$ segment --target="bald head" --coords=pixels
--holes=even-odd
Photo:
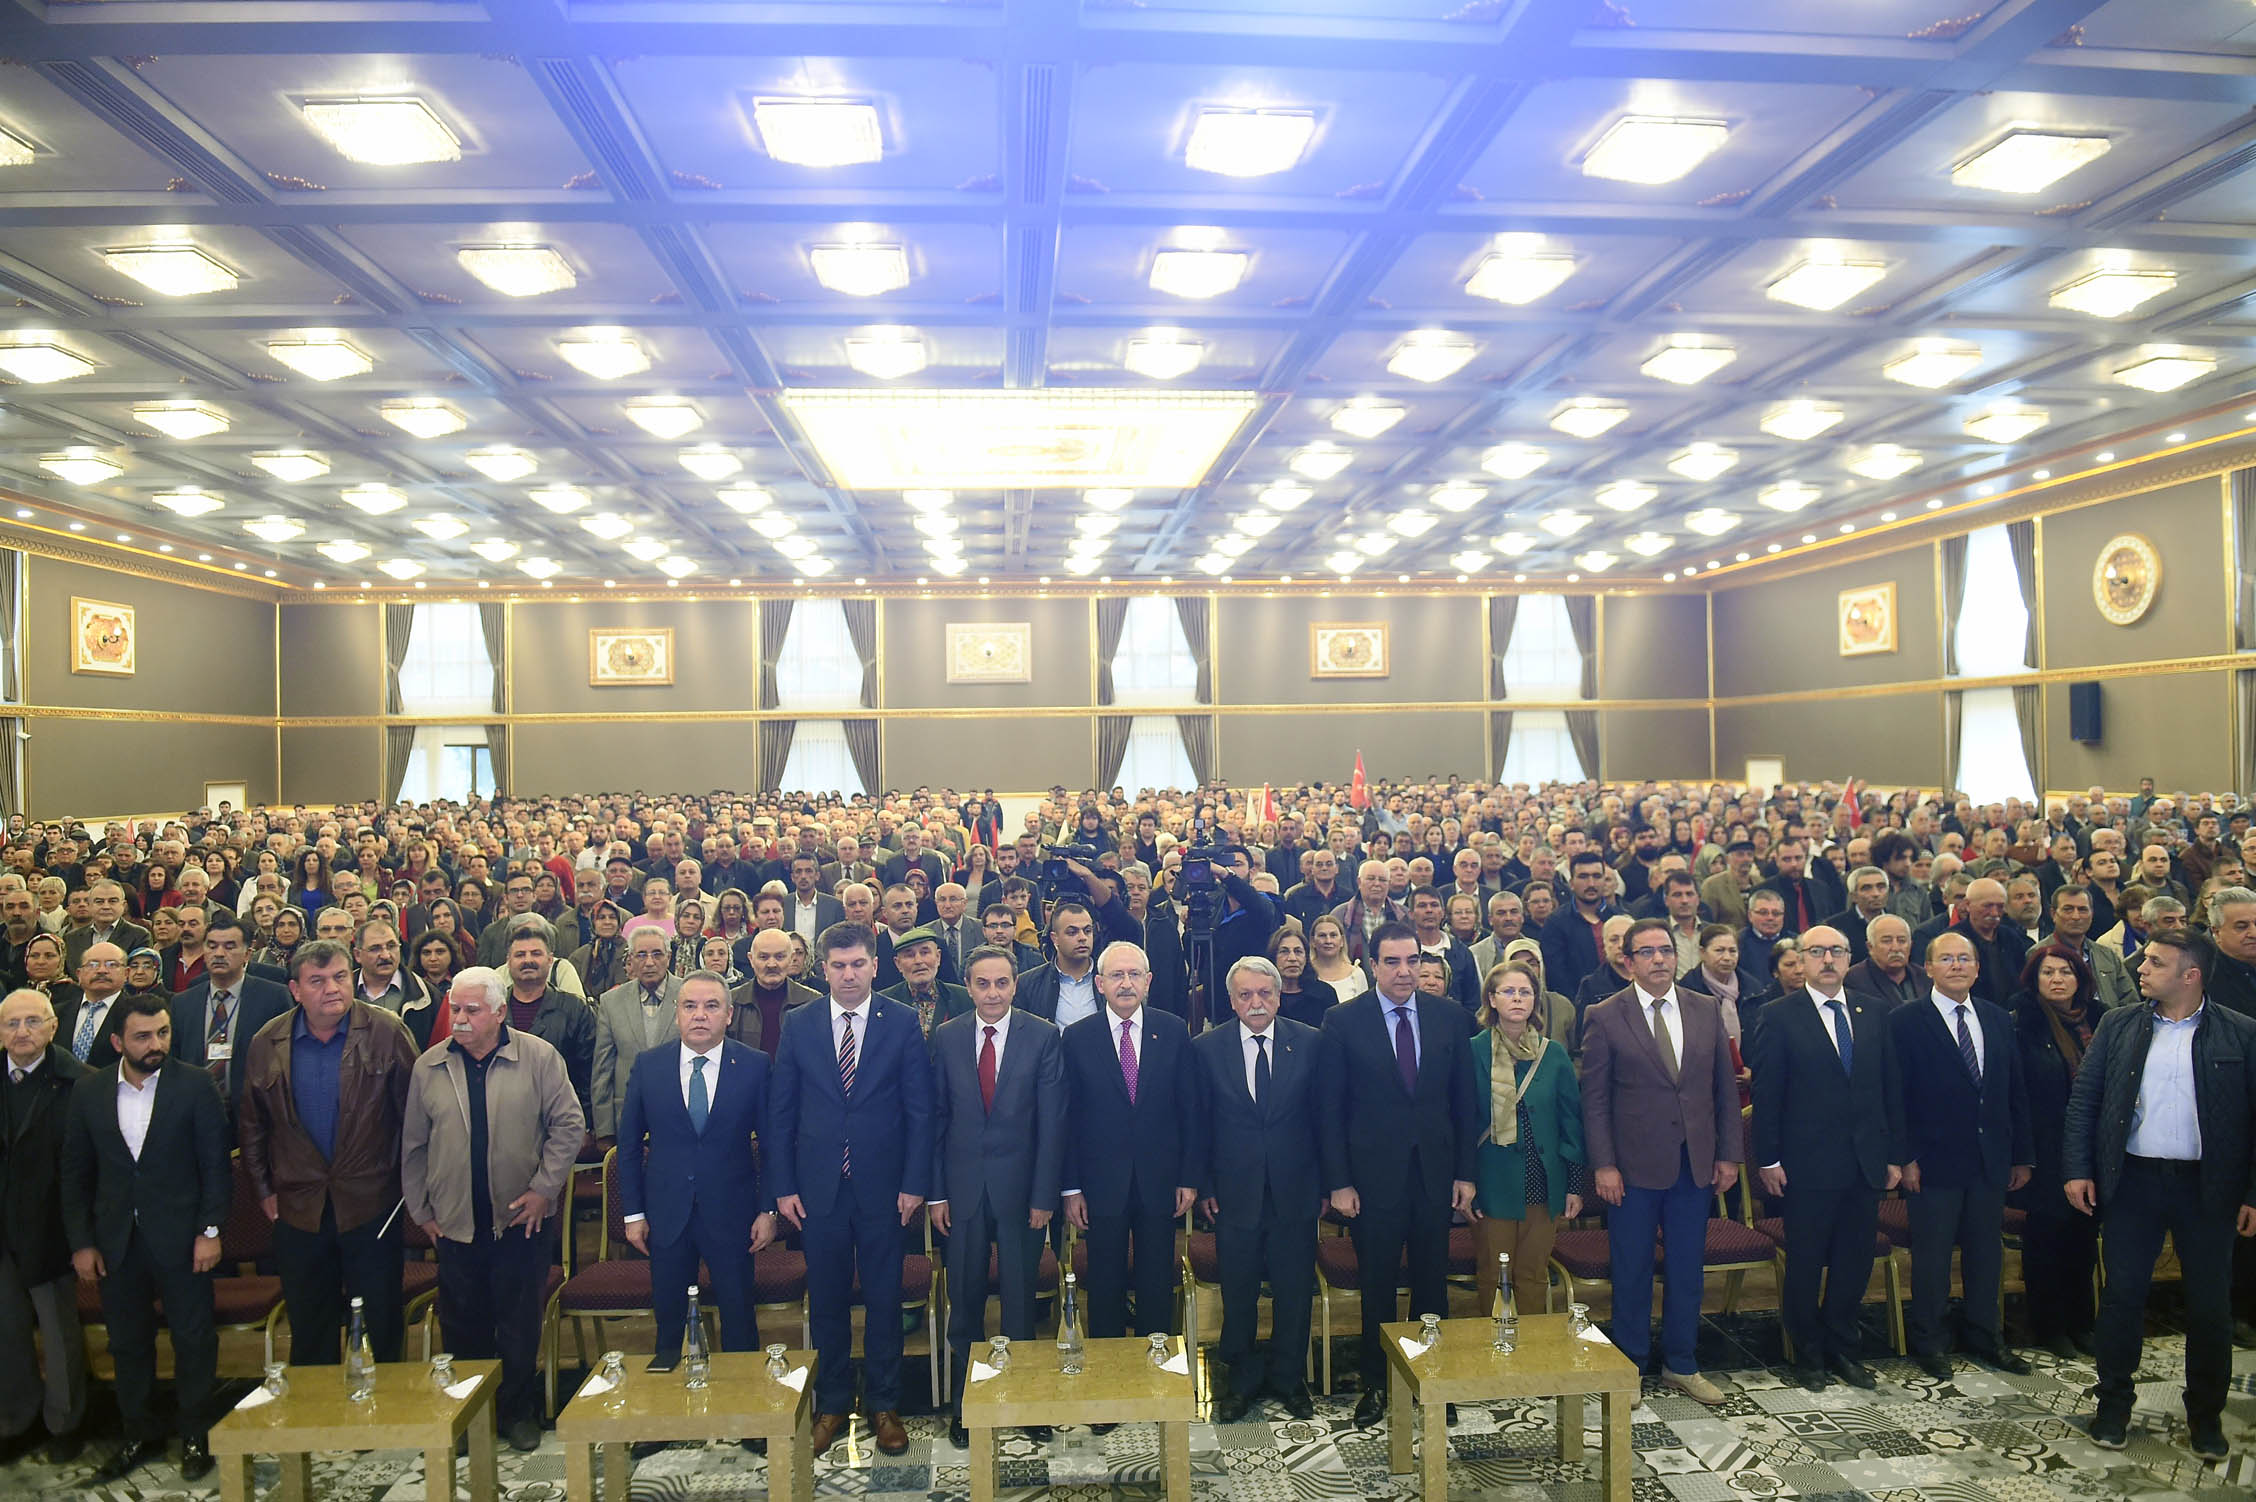
[[[29,989],[19,989],[8,994],[0,1003],[0,1042],[14,1066],[27,1069],[38,1061],[55,1035],[57,1022],[51,1001],[44,993]]]
[[[2005,912],[2007,895],[2005,886],[1993,878],[1984,877],[1973,880],[1968,887],[1964,898],[1969,925],[1986,940],[1994,934]]]

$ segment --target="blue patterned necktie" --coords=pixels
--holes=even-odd
[[[1853,1073],[1853,1036],[1847,1020],[1845,1005],[1841,999],[1835,999],[1825,1003],[1832,1015],[1832,1026],[1844,1073]]]
[[[1957,1038],[1958,1048],[1963,1061],[1974,1081],[1979,1084],[1982,1078],[1982,1069],[1976,1049],[1968,1028],[1969,1005],[1962,1002],[1957,1005]]]
[[[701,1055],[692,1059],[692,1075],[689,1088],[688,1113],[694,1130],[701,1136],[706,1124],[710,1110],[708,1088],[704,1072],[708,1060]]]

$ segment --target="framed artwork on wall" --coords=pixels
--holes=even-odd
[[[669,686],[674,680],[673,630],[669,628],[590,628],[589,633],[589,681],[591,687],[630,686]]]
[[[1838,599],[1838,652],[1844,657],[1893,652],[1897,651],[1897,621],[1894,581],[1840,591]]]
[[[1311,677],[1316,679],[1358,677],[1381,678],[1389,676],[1388,627],[1386,623],[1310,623]]]
[[[133,675],[136,671],[136,619],[134,606],[77,597],[72,597],[71,671],[75,674]]]
[[[950,683],[1031,683],[1031,628],[1029,622],[979,623],[951,623],[945,627],[945,655],[946,681]]]

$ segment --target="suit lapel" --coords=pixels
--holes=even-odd
[[[1663,1057],[1658,1040],[1654,1035],[1644,993],[1633,985],[1626,991],[1631,1013],[1629,1026],[1651,1063],[1666,1076],[1669,1062]],[[1679,1031],[1684,1010],[1680,999],[1679,1010]],[[1678,1038],[1680,1059],[1684,1040]],[[1681,1065],[1677,1072],[1681,1076]]]

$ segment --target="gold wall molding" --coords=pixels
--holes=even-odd
[[[1992,676],[1939,678],[1716,698],[1713,702],[1717,709],[1791,703],[1831,704],[1846,699],[1870,699],[2002,687],[2035,686],[2083,681],[2171,675],[2256,668],[2256,654],[2219,654],[2082,667],[2046,669]]]
[[[8,706],[8,715],[29,719],[223,725],[276,728],[293,722],[261,715],[225,715],[109,707],[35,705]]]
[[[19,549],[28,555],[75,564],[152,581],[212,592],[265,604],[280,600],[287,586],[213,564],[204,565],[130,545],[94,541],[83,536],[8,518],[0,521],[0,545]],[[12,492],[0,487],[0,501],[23,499]]]

